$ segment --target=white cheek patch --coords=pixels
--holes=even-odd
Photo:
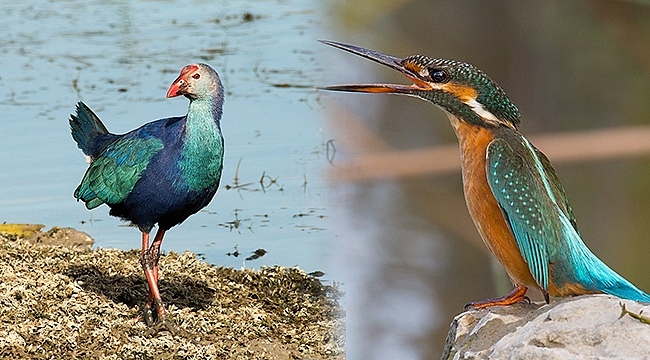
[[[471,98],[463,102],[467,105],[478,115],[484,119],[490,121],[499,122],[499,120],[490,112],[483,107],[481,103],[479,103],[475,98]]]

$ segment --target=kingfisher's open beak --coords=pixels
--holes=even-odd
[[[326,90],[352,92],[377,93],[387,93],[412,94],[414,90],[427,90],[431,89],[431,85],[424,81],[420,80],[417,74],[405,66],[404,59],[395,57],[372,50],[356,46],[328,40],[318,40],[319,42],[344,50],[371,60],[399,71],[413,82],[413,85],[383,84],[357,84],[328,86],[320,88]]]

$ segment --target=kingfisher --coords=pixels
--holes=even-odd
[[[562,185],[548,158],[517,130],[521,116],[517,107],[498,84],[473,65],[459,61],[416,55],[400,58],[356,46],[333,41],[320,40],[321,42],[379,63],[400,72],[411,81],[412,85],[382,84],[364,84],[329,86],[321,89],[347,92],[400,94],[419,98],[435,105],[446,113],[458,139],[460,151],[464,195],[470,215],[484,243],[505,269],[514,287],[506,296],[467,303],[466,308],[480,308],[509,305],[522,301],[530,301],[526,295],[528,288],[540,291],[548,304],[550,298],[603,293],[626,299],[650,303],[650,296],[614,271],[589,250],[581,238],[574,215]]]

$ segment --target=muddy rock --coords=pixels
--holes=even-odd
[[[37,232],[24,239],[30,241],[36,244],[47,245],[59,245],[71,248],[90,249],[94,243],[94,239],[86,233],[72,228],[54,227],[46,232]]]
[[[90,249],[95,241],[91,236],[84,232],[71,228],[54,227],[44,233],[42,230],[46,225],[38,224],[1,223],[0,226],[0,235],[6,239],[22,239],[36,244],[47,245],[60,245],[71,248]]]

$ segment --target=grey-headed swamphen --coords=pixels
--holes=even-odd
[[[158,287],[158,263],[160,255],[160,248],[165,232],[208,205],[218,189],[223,166],[224,144],[220,126],[224,96],[224,90],[217,72],[205,64],[192,64],[184,67],[167,92],[167,98],[183,95],[190,100],[187,115],[162,119],[150,122],[125,134],[119,135],[110,133],[97,116],[82,101],[77,104],[76,115],[71,115],[70,124],[72,135],[78,146],[90,159],[90,164],[80,184],[74,192],[75,198],[84,202],[89,210],[106,203],[110,208],[110,215],[121,218],[137,226],[142,234],[141,262],[149,289],[149,297],[143,312],[143,317],[147,325],[161,326],[173,331],[175,327],[166,314]],[[159,227],[153,241],[149,246],[149,234],[156,223]]]

